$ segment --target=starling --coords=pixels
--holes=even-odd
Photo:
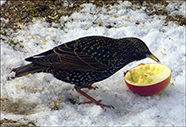
[[[92,86],[93,83],[103,80],[109,77],[115,73],[129,63],[135,61],[143,59],[148,57],[156,61],[156,62],[160,62],[150,51],[146,45],[143,41],[137,38],[131,37],[119,39],[115,39],[102,36],[87,36],[58,46],[52,49],[42,53],[25,59],[26,61],[30,61],[31,63],[27,65],[21,67],[15,68],[12,71],[16,72],[15,77],[19,77],[25,75],[29,73],[36,73],[41,72],[50,73],[56,78],[65,82],[70,83],[75,85],[74,87],[76,91],[91,101],[85,102],[83,104],[90,103],[94,103],[102,108],[106,107],[110,108],[113,106],[103,104],[93,98],[81,90],[82,88],[95,89],[97,88]]]

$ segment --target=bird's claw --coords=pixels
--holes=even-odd
[[[109,105],[105,105],[99,102],[103,101],[101,100],[98,101],[93,98],[81,90],[81,88],[95,89],[98,87],[94,87],[90,86],[93,84],[89,84],[91,85],[87,85],[83,87],[74,86],[76,87],[74,87],[77,92],[86,97],[86,98],[90,100],[90,101],[79,103],[82,104],[89,104],[93,103],[100,106],[103,110],[105,107],[110,108],[115,108],[113,106]]]
[[[98,100],[97,102],[96,100],[96,103],[92,101],[90,101],[79,103],[80,104],[89,104],[94,103],[99,106],[103,109],[105,109],[105,107],[109,108],[113,108],[113,109],[115,108],[111,105],[107,105],[100,103],[102,100]]]
[[[95,90],[99,88],[97,86],[93,87],[92,88],[92,84],[88,85],[87,85],[81,88],[88,88],[89,90],[94,89]]]

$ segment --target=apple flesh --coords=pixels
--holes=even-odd
[[[170,68],[162,64],[156,63],[151,63],[147,64],[141,64],[133,68],[126,73],[124,79],[125,77],[125,81],[130,90],[137,94],[144,96],[150,96],[158,94],[165,90],[168,85],[169,85],[171,77],[171,72]]]

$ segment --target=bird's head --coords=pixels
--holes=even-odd
[[[141,40],[137,38],[127,38],[131,45],[129,46],[131,47],[130,50],[132,51],[129,51],[132,59],[139,60],[149,57],[147,58],[150,58],[159,63],[160,63],[160,60],[154,55],[153,55],[145,43]]]

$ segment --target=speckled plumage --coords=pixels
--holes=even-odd
[[[31,64],[21,67],[13,69],[16,73],[16,77],[18,77],[29,73],[44,72],[53,74],[57,79],[73,84],[74,84],[77,91],[82,94],[81,88],[93,88],[92,86],[86,87],[89,85],[107,78],[112,75],[127,64],[131,62],[136,60],[140,60],[144,58],[149,57],[153,59],[158,62],[160,61],[150,52],[148,48],[143,41],[137,38],[130,38],[114,39],[106,37],[100,36],[87,36],[89,37],[80,38],[76,40],[60,45],[52,49],[38,55],[33,56],[26,59],[26,61],[32,62]],[[97,105],[101,105],[102,109],[106,106],[98,102]]]

